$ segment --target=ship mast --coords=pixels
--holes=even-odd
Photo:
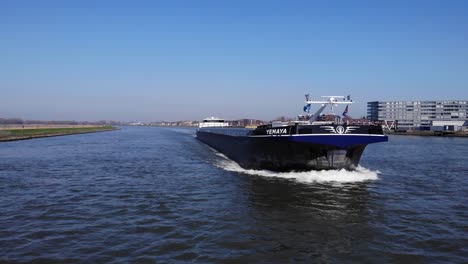
[[[307,93],[305,103],[309,106],[312,104],[321,104],[321,106],[314,115],[313,115],[309,118],[309,122],[311,123],[315,121],[320,115],[327,106],[330,106],[331,110],[340,104],[352,104],[353,102],[350,95],[346,96],[322,96],[320,97],[326,99],[324,100],[317,101],[309,100],[309,96]],[[342,100],[337,100],[340,99]]]

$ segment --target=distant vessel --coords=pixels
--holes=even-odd
[[[343,122],[339,116],[325,116],[321,114],[328,105],[332,108],[340,104],[353,104],[349,96],[322,96],[323,100],[312,102],[306,94],[306,105],[303,110],[308,113],[312,104],[322,104],[314,115],[299,115],[297,121],[279,122],[273,122],[253,128],[230,127],[223,119],[213,117],[205,119],[201,122],[197,131],[197,138],[201,141],[235,161],[242,167],[248,169],[262,169],[274,171],[296,171],[342,169],[352,170],[356,168],[359,163],[362,154],[367,144],[388,141],[388,137],[383,132],[382,126],[370,124],[353,124],[348,117]],[[347,117],[347,105],[343,116]]]

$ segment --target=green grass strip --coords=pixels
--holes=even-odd
[[[42,136],[62,134],[68,134],[81,133],[101,131],[110,130],[116,129],[111,126],[103,126],[101,127],[88,127],[66,128],[48,128],[26,129],[18,129],[0,130],[0,137],[4,137],[6,136],[10,137],[37,136]]]

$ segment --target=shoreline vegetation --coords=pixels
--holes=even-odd
[[[119,128],[109,125],[83,124],[76,125],[74,124],[17,124],[0,124],[0,142],[23,140],[38,138],[70,135],[77,134],[91,133],[118,130]],[[427,136],[450,137],[468,137],[468,131],[461,132],[443,131],[405,131],[385,130],[385,134],[390,135],[417,136]],[[196,126],[184,124],[180,124],[168,126],[166,125],[132,124],[128,126],[146,126],[169,127],[178,127],[193,128]],[[256,126],[249,126],[250,129]]]
[[[50,137],[70,135],[79,134],[101,132],[117,130],[118,128],[112,126],[80,125],[67,125],[63,126],[57,125],[27,125],[21,126],[15,125],[17,126],[12,126],[0,127],[0,142],[11,141],[24,140],[37,138]]]

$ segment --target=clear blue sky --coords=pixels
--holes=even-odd
[[[0,6],[0,117],[49,120],[139,120],[144,121],[198,119],[213,115],[230,119],[245,118],[271,119],[281,115],[294,116],[301,113],[305,93],[309,92],[312,96],[352,94],[357,103],[350,107],[350,116],[365,115],[367,101],[384,100],[468,99],[468,1],[217,1],[45,1],[1,0]]]

